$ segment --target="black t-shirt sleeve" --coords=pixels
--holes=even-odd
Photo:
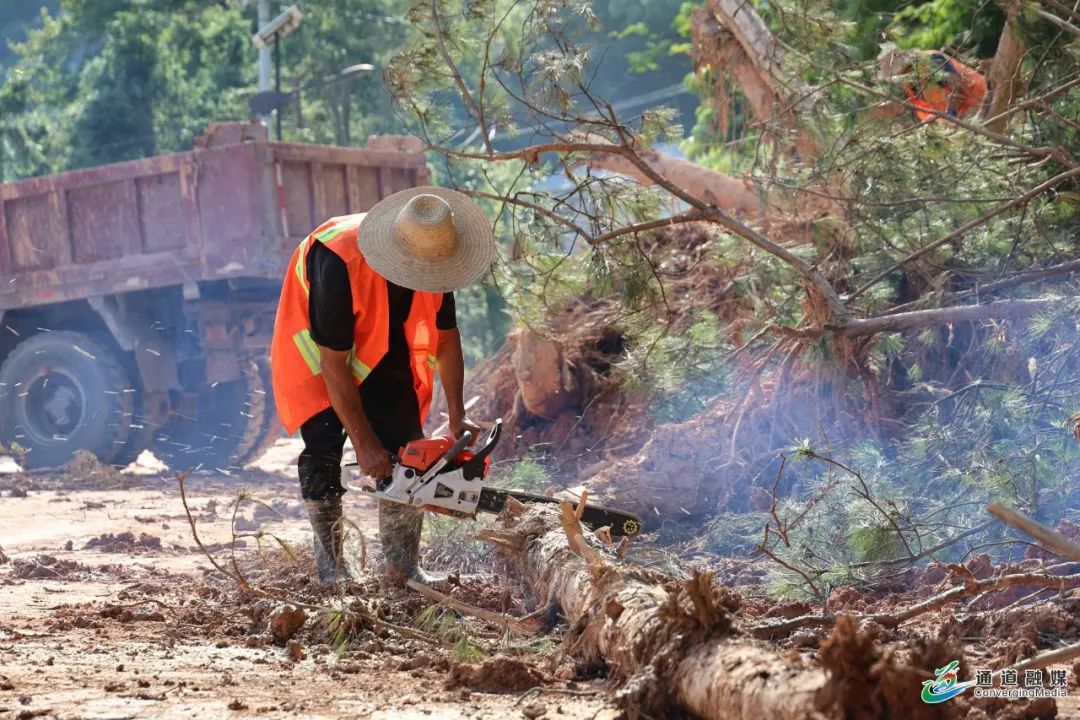
[[[312,338],[316,344],[333,350],[346,351],[353,347],[354,322],[350,279],[345,262],[335,253],[317,244],[309,251],[307,266],[310,290],[309,297],[309,315]]]
[[[436,317],[436,327],[440,330],[449,330],[457,328],[456,311],[456,304],[453,292],[448,292],[443,294],[443,300]]]

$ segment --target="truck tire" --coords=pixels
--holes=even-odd
[[[26,469],[59,466],[68,461],[77,450],[88,450],[108,464],[126,442],[133,410],[134,394],[129,375],[113,352],[102,343],[83,333],[56,330],[35,335],[18,344],[0,366],[0,443],[9,448],[15,443],[27,452],[18,461]]]
[[[175,414],[154,434],[153,454],[173,470],[202,469],[237,470],[276,440],[273,430],[274,405],[267,381],[268,373],[258,362],[250,361],[245,365],[242,379],[204,388],[197,397],[194,418]]]
[[[242,465],[256,460],[281,437],[282,428],[277,419],[270,379],[269,360],[260,359],[253,362],[252,366],[247,369],[245,374],[249,379],[246,413],[250,416],[244,438],[238,446],[236,457],[237,463]]]

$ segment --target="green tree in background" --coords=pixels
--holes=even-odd
[[[306,0],[300,4],[305,16],[297,32],[282,42],[283,74],[282,82],[284,91],[312,85],[322,85],[300,94],[300,98],[285,109],[285,140],[351,145],[363,144],[369,134],[402,132],[402,126],[392,109],[389,95],[380,80],[381,70],[390,54],[404,42],[408,29],[404,19],[409,0]],[[358,63],[370,63],[376,66],[375,76],[330,81],[344,69]]]
[[[59,0],[6,0],[0,6],[0,81],[3,80],[6,66],[15,59],[15,54],[8,45],[12,42],[16,42],[25,37],[28,28],[38,22],[43,9],[51,13],[55,11]]]
[[[682,93],[682,84],[693,69],[687,46],[680,30],[683,9],[692,6],[684,0],[602,0],[592,4],[600,26],[595,38],[589,39],[594,48],[593,54],[604,59],[597,72],[596,91],[617,105],[639,98],[640,105],[625,107],[629,111],[637,111],[661,103],[677,106],[689,127],[697,101],[692,97]]]
[[[61,0],[57,3],[26,3],[0,12],[0,30],[25,39],[11,43],[0,93],[0,139],[2,143],[5,180],[186,149],[209,122],[248,118],[247,101],[256,89],[257,54],[249,41],[256,23],[254,6],[234,1],[176,0]],[[282,41],[282,91],[317,85],[282,108],[286,141],[362,144],[370,133],[401,131],[379,78],[338,79],[341,69],[357,63],[372,63],[377,67],[404,40],[406,0],[304,0],[304,20],[297,32]]]
[[[256,53],[249,40],[256,24],[254,4],[231,0],[15,0],[0,7],[0,36],[10,43],[0,54],[0,131],[4,180],[123,160],[187,148],[208,122],[248,118],[247,100],[256,89]],[[379,75],[389,55],[402,46],[411,32],[405,17],[412,0],[302,0],[304,18],[298,30],[281,42],[283,92],[308,87],[281,110],[286,141],[361,145],[369,134],[403,131]],[[595,8],[597,23],[589,38],[593,54],[605,58],[595,79],[597,89],[616,103],[638,104],[635,110],[668,99],[691,69],[690,59],[678,45],[681,40],[674,24],[683,0],[600,1]],[[339,78],[341,70],[358,62],[376,65],[376,77]],[[697,100],[684,95],[680,102],[690,114]],[[286,3],[274,3],[273,13]]]
[[[62,0],[56,14],[43,13],[41,25],[28,30],[25,41],[11,45],[15,56],[0,91],[0,135],[5,163],[5,180],[122,160],[190,147],[193,138],[212,120],[246,118],[245,100],[254,84],[254,56],[248,40],[252,21],[233,5],[176,0],[143,0],[139,2]]]

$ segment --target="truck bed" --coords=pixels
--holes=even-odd
[[[425,159],[417,140],[409,138],[376,138],[364,149],[268,142],[260,125],[229,124],[210,128],[191,151],[46,176],[0,185],[0,315],[5,310],[187,283],[236,278],[280,279],[293,248],[308,232],[330,216],[367,211],[378,200],[394,192],[428,182]]]

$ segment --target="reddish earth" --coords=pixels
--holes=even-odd
[[[242,476],[196,475],[187,479],[187,500],[202,543],[222,566],[239,568],[253,590],[215,571],[193,538],[175,477],[145,461],[120,473],[85,461],[48,475],[0,471],[0,718],[188,718],[192,717],[419,718],[617,718],[611,690],[600,681],[570,681],[576,669],[559,647],[561,629],[540,638],[511,637],[470,618],[448,619],[425,599],[383,587],[375,568],[379,553],[375,505],[364,498],[346,496],[354,555],[367,561],[365,574],[343,594],[313,582],[307,523],[293,477],[297,441],[283,440]],[[915,647],[925,639],[953,637],[970,667],[996,667],[1076,640],[1080,634],[1080,596],[1075,592],[1016,607],[1028,591],[1008,590],[922,616],[894,631],[880,631],[879,642]],[[823,611],[819,604],[768,599],[761,588],[768,561],[714,557],[692,550],[636,545],[629,552],[636,560],[672,570],[690,565],[708,567],[739,593],[728,591],[724,604],[743,625]],[[428,562],[466,573],[451,593],[465,603],[521,617],[530,611],[514,578],[492,573],[470,523],[442,519],[429,523],[439,536],[428,544]],[[869,591],[840,587],[829,593],[828,610],[861,613],[892,612],[955,584],[947,571],[935,566],[909,571],[897,585]],[[973,704],[968,718],[1080,718],[1080,695],[1074,683],[1071,697],[1057,701],[1056,715],[1039,713],[1037,707],[1005,702]],[[830,629],[802,629],[779,641],[780,648],[823,650]],[[967,571],[984,575],[1002,571],[975,556]],[[1030,557],[1010,571],[1035,571],[1043,559]],[[839,660],[859,669],[867,658],[842,656]]]
[[[507,639],[471,620],[458,620],[449,628],[487,654],[515,655],[506,686],[480,681],[483,691],[472,689],[451,642],[431,646],[377,626],[355,629],[347,649],[338,652],[321,616],[309,618],[287,647],[276,646],[265,625],[277,603],[245,593],[231,580],[213,572],[193,540],[174,477],[143,464],[121,474],[98,468],[72,468],[54,476],[0,473],[0,718],[189,718],[193,717],[420,718],[613,718],[618,714],[597,684],[555,682],[543,659],[554,643]],[[243,477],[193,476],[188,480],[188,500],[202,540],[220,561],[229,563],[231,504],[244,484],[276,513],[249,502],[240,506],[236,527],[249,534],[260,526],[298,549],[292,559],[270,537],[238,540],[237,563],[257,586],[289,598],[326,604],[355,602],[312,584],[307,525],[291,471],[298,445],[284,439]],[[417,597],[384,590],[372,571],[378,549],[375,505],[360,498],[346,497],[348,513],[364,536],[370,571],[352,591],[386,623],[435,630],[421,618],[429,603]],[[516,612],[509,588],[493,592],[504,581],[465,579],[455,594],[469,601]]]

